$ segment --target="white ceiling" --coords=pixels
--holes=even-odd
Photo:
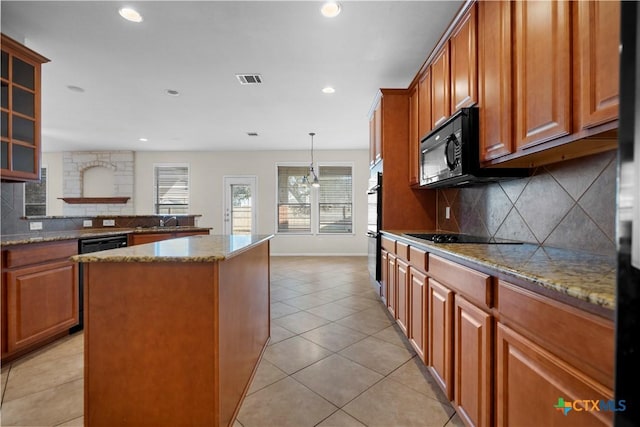
[[[342,13],[332,20],[321,16],[319,1],[138,1],[127,3],[120,1],[1,1],[2,31],[52,60],[42,68],[42,133],[43,151],[112,150],[156,151],[267,150],[309,149],[309,132],[316,132],[315,149],[364,149],[368,147],[368,113],[379,87],[406,88],[460,7],[463,1],[342,1]],[[140,25],[123,20],[117,10],[124,5],[136,8],[145,19]],[[236,73],[261,73],[263,85],[239,85]],[[329,84],[337,91],[329,96],[320,90]],[[178,98],[165,95],[166,88],[180,91]],[[69,91],[68,85],[83,87],[84,93]],[[246,136],[248,131],[260,133],[257,137]]]

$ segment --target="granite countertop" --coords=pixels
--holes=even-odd
[[[274,235],[200,235],[175,239],[108,250],[70,257],[72,261],[88,263],[98,262],[211,262],[225,260],[272,238]]]
[[[167,227],[109,228],[91,228],[75,230],[38,232],[8,235],[2,235],[0,243],[3,247],[8,246],[24,244],[77,239],[137,233],[181,232],[196,231],[208,231],[212,228],[193,226],[165,226]]]
[[[542,289],[563,295],[605,309],[599,313],[611,317],[615,309],[616,275],[616,259],[615,254],[608,256],[528,244],[456,244],[434,243],[404,234],[415,231],[382,231],[387,234],[418,246],[422,246],[426,251],[463,264],[519,285],[523,285],[531,290]]]

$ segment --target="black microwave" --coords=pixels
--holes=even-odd
[[[477,107],[470,107],[459,110],[444,123],[432,131],[421,140],[420,147],[420,186],[426,188],[438,188],[460,186],[511,178],[528,176],[530,170],[517,168],[481,168],[479,157],[479,124]]]

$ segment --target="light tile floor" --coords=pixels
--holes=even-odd
[[[463,426],[462,422],[378,299],[370,281],[365,257],[271,257],[271,340],[233,427],[376,426]],[[78,333],[2,367],[2,398],[0,426],[81,426],[83,422],[83,333]]]

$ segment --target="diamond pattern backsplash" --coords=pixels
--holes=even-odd
[[[612,151],[537,168],[530,177],[471,187],[438,190],[438,228],[442,230],[510,239],[548,246],[607,254],[615,253],[616,169],[616,152]],[[445,218],[446,206],[452,207],[450,219]]]

